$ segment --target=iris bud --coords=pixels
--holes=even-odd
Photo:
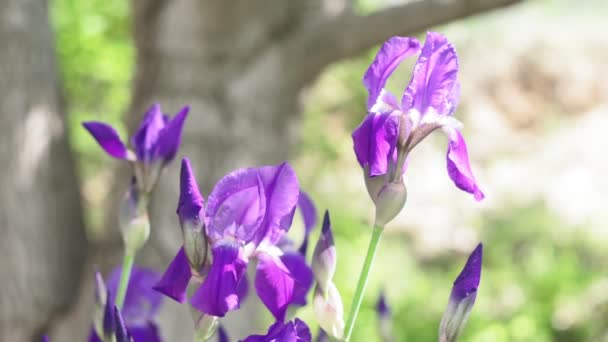
[[[343,315],[344,315],[343,306],[339,292],[333,282],[330,282],[327,289],[325,290],[326,296],[318,285],[315,290],[313,301],[313,310],[321,328],[334,338],[341,339],[343,335],[345,326]]]
[[[120,205],[119,223],[125,247],[126,253],[136,253],[147,242],[150,232],[150,224],[147,211],[147,201],[145,197],[141,196],[134,181],[133,181],[123,199]]]
[[[323,222],[321,234],[317,243],[314,251],[311,265],[315,279],[323,292],[326,292],[335,272],[337,259],[336,250],[333,237],[329,215],[329,214],[326,210]]]
[[[375,203],[376,205],[376,212],[375,225],[379,227],[383,227],[397,216],[404,206],[407,198],[407,191],[404,183],[401,181],[395,183],[391,182],[386,184],[379,192]]]

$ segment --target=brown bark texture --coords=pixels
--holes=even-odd
[[[56,68],[53,36],[49,24],[46,1],[26,0],[0,0],[0,246],[0,341],[39,341],[41,335],[58,315],[66,311],[73,301],[79,285],[86,252],[86,241],[79,196],[78,183],[66,134],[65,122],[61,108]]]

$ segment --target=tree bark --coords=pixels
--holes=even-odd
[[[78,183],[66,134],[66,127],[61,108],[56,71],[53,36],[50,29],[46,2],[30,0],[0,0],[0,7],[0,99],[0,195],[0,268],[3,276],[0,282],[0,341],[38,341],[51,322],[68,309],[78,288],[86,252],[86,239],[81,210]]]

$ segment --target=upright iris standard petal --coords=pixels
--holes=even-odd
[[[112,157],[120,159],[128,159],[128,151],[115,129],[104,123],[90,121],[92,122],[84,122],[83,125],[95,139],[102,148]]]
[[[138,160],[145,162],[150,162],[155,159],[157,153],[159,134],[166,124],[159,104],[153,104],[145,114],[140,126],[131,140],[132,145],[134,148]]]
[[[422,51],[414,68],[412,78],[404,94],[402,101],[402,107],[404,110],[411,109],[415,109],[423,116],[430,108],[434,109],[437,113],[447,115],[453,113],[454,103],[454,95],[452,94],[457,87],[457,80],[458,62],[455,50],[452,44],[448,41],[446,37],[438,33],[428,32]]]
[[[439,334],[439,342],[452,342],[456,341],[462,330],[467,320],[476,298],[478,288],[480,281],[482,262],[483,247],[481,242],[470,255],[463,269],[454,282],[448,305],[440,323]]]
[[[276,166],[265,166],[257,169],[264,188],[266,200],[266,215],[258,231],[256,242],[258,243],[265,239],[272,244],[276,244],[280,239],[289,229],[291,225],[300,193],[297,177],[294,170],[286,161]]]
[[[183,239],[185,252],[192,268],[198,272],[202,268],[206,261],[208,245],[204,229],[205,223],[204,201],[193,173],[189,160],[185,157],[182,161],[180,180],[180,193],[177,211],[180,223]]]
[[[208,224],[206,228],[207,235],[213,243],[225,238],[239,241],[246,244],[255,238],[266,213],[266,198],[263,184],[256,169],[249,168],[234,171],[223,177],[214,188],[208,198],[207,209]]]
[[[213,248],[213,262],[208,274],[203,283],[191,299],[192,306],[204,313],[215,316],[223,317],[227,312],[238,308],[240,304],[238,286],[246,270],[247,262],[243,259],[239,246],[232,244],[221,244]]]
[[[390,161],[396,160],[396,146],[399,133],[399,115],[388,113],[382,114],[371,114],[367,115],[362,123],[354,130],[352,135],[354,150],[358,161],[362,168],[368,168],[369,176],[377,176],[386,174],[390,171],[389,166]]]
[[[305,233],[303,241],[301,245],[298,250],[302,255],[306,255],[308,244],[308,239],[310,233],[316,225],[317,221],[317,212],[314,203],[308,194],[300,190],[300,194],[298,200],[298,207],[302,215],[304,223]]]
[[[266,335],[252,335],[241,341],[244,342],[311,342],[312,340],[310,330],[304,321],[297,318],[293,321],[283,323],[279,321],[274,323],[269,329]]]
[[[479,188],[471,170],[469,160],[467,148],[466,144],[462,135],[458,130],[447,128],[445,130],[449,138],[449,142],[447,156],[447,169],[450,177],[456,186],[462,190],[474,195],[475,200],[479,201],[483,199],[485,196]]]
[[[389,77],[401,62],[408,57],[418,53],[420,49],[420,44],[416,38],[397,37],[393,37],[383,44],[364,76],[363,82],[369,93],[367,105],[369,111],[375,103],[380,94],[384,88]]]
[[[182,132],[185,120],[189,112],[189,108],[187,105],[177,113],[174,118],[168,121],[163,129],[159,134],[157,156],[162,159],[164,164],[171,162],[174,158],[178,150],[181,143]]]
[[[155,290],[181,303],[185,303],[187,288],[190,280],[192,276],[191,272],[191,268],[183,247],[182,247],[172,261],[160,280],[153,288]]]
[[[272,256],[265,253],[261,253],[258,257],[258,263],[255,284],[257,294],[274,316],[277,321],[283,321],[288,308],[290,304],[301,304],[306,301],[306,294],[312,285],[312,273],[306,264],[304,259],[301,255],[296,253],[284,255],[281,257]]]

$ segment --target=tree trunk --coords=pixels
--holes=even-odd
[[[86,244],[77,180],[60,105],[52,33],[50,29],[46,2],[30,0],[0,0],[0,92],[0,268],[3,276],[0,285],[0,341],[38,341],[49,325],[60,313],[65,312],[73,301],[73,294],[77,291],[85,258]]]

